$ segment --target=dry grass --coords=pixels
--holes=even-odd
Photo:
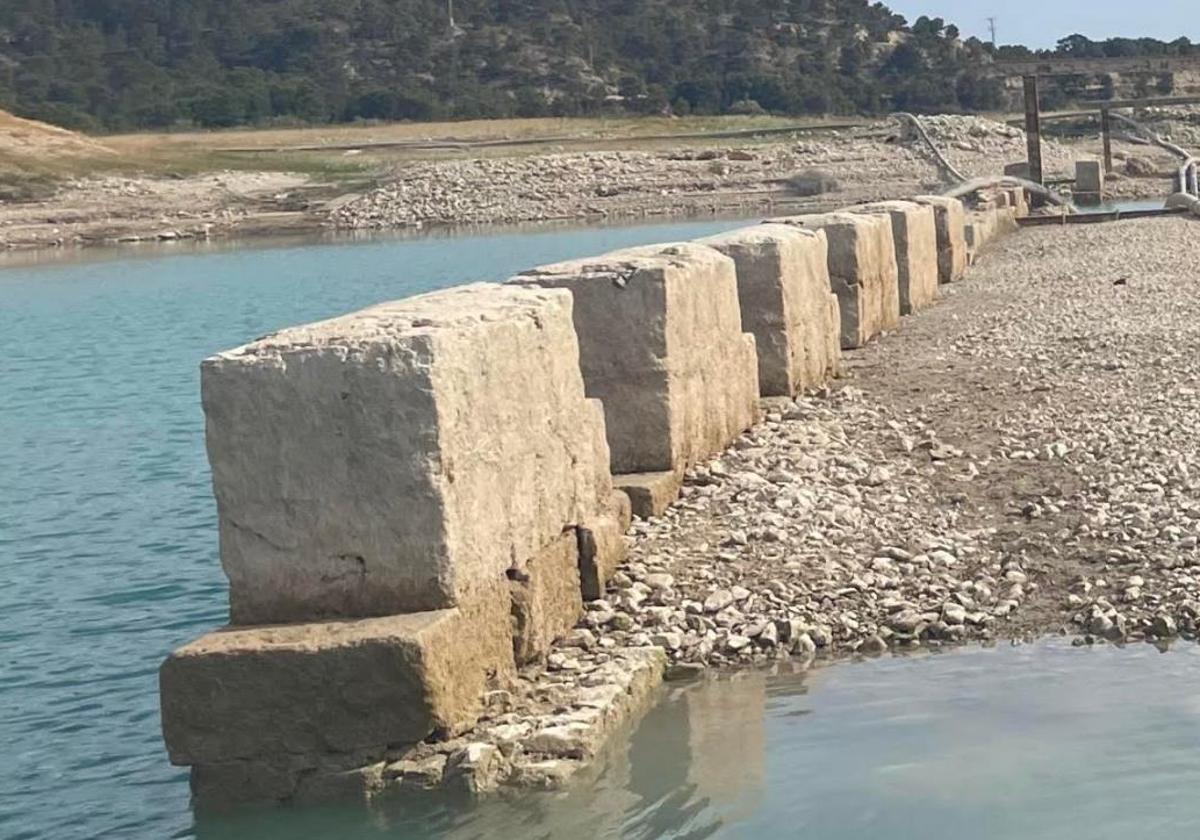
[[[429,123],[367,124],[171,133],[138,133],[91,138],[48,125],[20,119],[0,111],[0,200],[27,200],[44,194],[62,180],[90,175],[179,177],[226,170],[306,173],[329,183],[361,183],[407,161],[469,157],[505,157],[558,151],[721,145],[731,143],[735,133],[738,145],[754,142],[754,132],[837,124],[837,120],[818,118],[799,119],[764,116],[697,117],[693,118],[634,117],[506,120]]]

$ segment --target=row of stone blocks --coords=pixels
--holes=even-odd
[[[221,562],[230,582],[231,625],[174,652],[160,672],[164,734],[172,762],[193,767],[193,790],[218,797],[287,798],[305,781],[379,760],[392,747],[470,728],[488,687],[502,687],[517,666],[540,657],[579,617],[584,599],[599,597],[623,555],[632,504],[643,517],[657,514],[674,499],[685,471],[722,450],[757,420],[758,396],[790,396],[837,374],[841,347],[856,347],[932,300],[938,283],[956,279],[965,263],[961,203],[934,198],[865,206],[852,212],[787,218],[695,243],[641,248],[533,269],[503,285],[479,284],[426,295],[276,334],[204,362],[202,392],[219,521]]]

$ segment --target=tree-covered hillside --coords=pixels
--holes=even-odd
[[[983,80],[974,70],[989,59],[990,48],[938,20],[920,19],[911,26],[882,4],[860,0],[78,0],[5,0],[0,5],[0,107],[73,127],[111,130],[182,125],[219,126],[271,122],[571,115],[616,110],[683,113],[780,112],[876,113],[887,110],[973,110],[997,107],[1003,98],[1000,82]]]

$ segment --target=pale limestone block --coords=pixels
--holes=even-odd
[[[965,235],[966,210],[959,199],[943,196],[917,196],[914,201],[934,208],[937,234],[939,282],[943,284],[959,281],[965,275],[968,259],[968,250]]]
[[[938,282],[938,252],[935,213],[931,207],[909,201],[885,201],[872,203],[855,208],[856,212],[887,214],[891,219],[893,240],[898,271],[898,287],[901,315],[910,315],[931,305],[936,297]]]
[[[827,235],[829,247],[828,264],[832,288],[838,297],[841,327],[841,348],[846,349],[861,347],[878,334],[897,326],[900,318],[899,282],[890,217],[840,211],[833,213],[783,217],[768,221],[813,230],[823,230]]]
[[[201,369],[208,447],[220,520],[221,560],[230,581],[232,619],[237,624],[368,616],[451,607],[477,590],[500,583],[507,568],[530,559],[566,529],[594,516],[610,493],[601,412],[586,400],[568,292],[478,284],[381,305],[332,320],[286,330],[207,360]]]
[[[828,268],[828,242],[823,231],[810,231],[783,225],[758,225],[697,241],[733,258],[737,271],[739,299],[743,328],[755,336],[758,359],[761,396],[793,396],[804,389],[822,386],[838,367],[840,322],[831,316],[829,301],[832,292]]]
[[[597,257],[539,267],[510,280],[513,285],[569,289],[575,300],[574,317],[587,396],[603,401],[613,474],[658,471],[678,472],[722,450],[757,419],[758,377],[754,338],[742,331],[735,266],[731,259],[708,247],[688,243],[628,249]]]

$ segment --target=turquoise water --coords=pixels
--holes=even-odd
[[[197,366],[202,357],[280,327],[467,280],[499,278],[540,262],[632,244],[706,235],[735,223],[710,223],[187,253],[158,250],[100,253],[78,260],[0,270],[0,838],[201,838],[205,840],[525,837],[817,838],[1121,838],[1177,835],[1200,827],[1200,807],[1192,793],[1200,779],[1200,651],[1190,646],[1164,657],[1150,648],[1079,650],[1056,644],[837,666],[806,677],[756,675],[670,694],[577,792],[563,795],[531,795],[485,803],[386,801],[372,807],[265,811],[197,821],[189,810],[186,773],[168,766],[158,733],[156,669],[168,650],[223,622],[226,601],[202,439]]]
[[[25,256],[0,276],[0,838],[164,837],[186,831],[190,823],[185,775],[167,765],[160,741],[155,670],[168,650],[223,622],[227,599],[216,551],[215,515],[204,454],[198,380],[200,359],[286,325],[332,316],[378,302],[472,280],[499,279],[536,264],[629,245],[703,236],[737,225],[710,221],[682,224],[250,249],[108,251],[31,266]]]

